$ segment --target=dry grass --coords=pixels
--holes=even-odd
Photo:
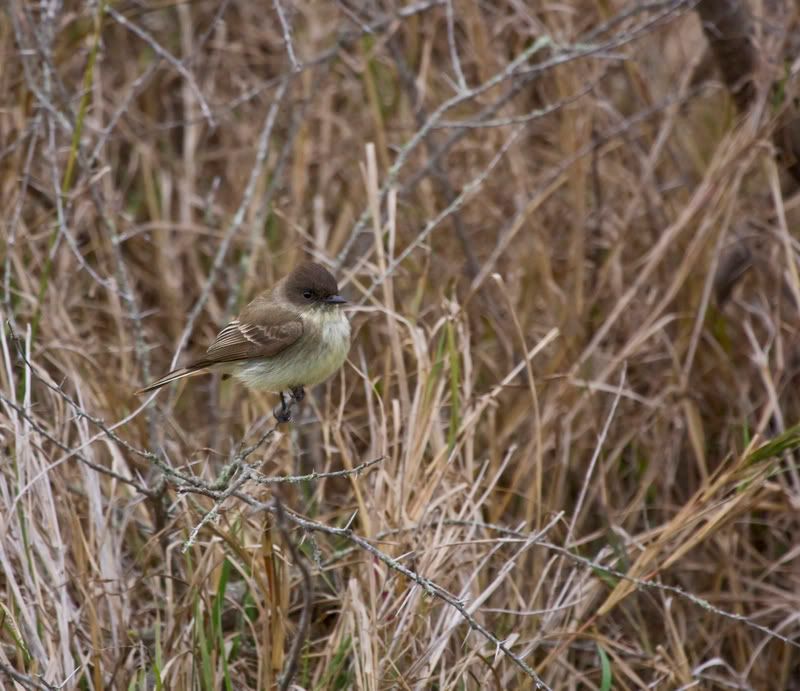
[[[771,130],[783,102],[766,85],[779,78],[784,99],[797,98],[797,80],[785,78],[780,39],[798,28],[798,7],[758,22],[765,74],[757,109],[741,119],[708,63],[705,41],[690,3],[431,1],[418,4],[223,0],[183,2],[12,3],[0,23],[3,60],[0,121],[4,333],[0,373],[1,661],[4,688],[182,689],[403,689],[551,688],[555,689],[800,688],[798,597],[800,586],[798,432],[798,206],[772,157]],[[205,345],[242,302],[309,255],[335,265],[353,302],[354,343],[347,368],[308,399],[297,422],[267,435],[275,399],[211,377],[192,379],[142,402],[130,392]],[[276,476],[329,475],[276,483]]]

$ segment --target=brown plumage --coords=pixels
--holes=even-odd
[[[300,338],[303,333],[303,323],[296,313],[274,305],[254,301],[245,308],[239,317],[231,322],[219,333],[214,341],[209,347],[205,356],[190,366],[197,367],[204,367],[215,364],[253,358],[274,357]]]

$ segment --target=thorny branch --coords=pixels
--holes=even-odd
[[[258,483],[266,485],[277,484],[295,484],[300,482],[313,481],[321,479],[339,478],[359,475],[365,470],[383,461],[385,457],[380,457],[370,461],[366,461],[351,469],[346,469],[338,471],[324,472],[314,472],[306,475],[288,476],[275,476],[271,477],[265,476],[255,471],[252,474],[252,479]]]
[[[550,688],[522,658],[511,650],[507,643],[490,631],[469,613],[463,602],[430,579],[421,575],[372,545],[370,541],[356,534],[349,526],[338,528],[308,519],[286,508],[285,513],[289,521],[311,533],[317,532],[346,539],[355,547],[366,552],[421,587],[430,596],[439,599],[457,611],[471,628],[493,644],[499,650],[510,659],[530,678],[534,681],[536,688],[543,689]],[[269,502],[259,502],[249,495],[238,490],[223,493],[225,497],[234,496],[255,509],[277,515],[279,510],[274,500]],[[186,488],[185,492],[196,493],[196,488]],[[210,495],[206,490],[198,493]]]
[[[305,481],[313,481],[319,479],[359,476],[366,469],[382,461],[383,457],[362,463],[352,469],[295,476],[281,476],[267,477],[257,471],[252,465],[244,464],[244,461],[250,453],[263,444],[277,429],[276,424],[264,434],[255,445],[237,455],[234,461],[223,469],[217,481],[212,484],[205,483],[202,487],[194,485],[186,485],[178,489],[182,494],[197,493],[214,498],[215,502],[213,506],[194,527],[183,547],[184,552],[194,545],[199,534],[204,527],[217,518],[224,502],[233,495],[239,497],[241,488],[250,480],[262,485],[295,484]],[[231,479],[239,473],[234,482],[230,485]]]
[[[643,589],[659,590],[676,596],[724,618],[742,623],[751,628],[794,647],[800,649],[800,642],[785,636],[774,630],[755,622],[752,618],[722,609],[699,597],[681,588],[633,576],[595,560],[581,556],[562,546],[546,541],[539,540],[535,544],[560,554],[565,558],[594,571],[598,571],[632,583]],[[529,534],[500,525],[471,520],[449,519],[441,519],[442,525],[480,528],[523,540],[529,539]],[[379,532],[375,539],[381,539],[417,530],[435,528],[439,522],[418,525]]]
[[[0,399],[30,424],[34,430],[55,445],[69,456],[74,455],[81,463],[94,470],[126,484],[147,496],[151,495],[152,491],[134,480],[91,461],[80,454],[76,453],[44,429],[33,417],[28,414],[24,408],[0,393]],[[28,484],[20,489],[15,499],[15,504],[31,485],[45,474],[30,479]],[[52,464],[47,470],[51,470],[56,464]],[[67,459],[63,458],[61,462]]]
[[[289,513],[289,518],[300,527],[312,532],[322,532],[326,534],[342,537],[423,588],[430,595],[441,600],[458,612],[470,627],[492,643],[519,667],[536,684],[536,688],[549,689],[549,687],[521,657],[512,651],[506,643],[477,621],[467,610],[464,603],[429,579],[408,568],[374,546],[364,538],[357,535],[349,528],[336,528],[306,519],[294,513]],[[259,508],[275,513],[274,506],[262,504]]]

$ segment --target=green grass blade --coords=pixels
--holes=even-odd
[[[613,677],[610,660],[603,647],[597,644],[597,651],[600,659],[601,671],[600,691],[610,691],[612,687]]]

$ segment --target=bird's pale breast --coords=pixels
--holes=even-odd
[[[231,368],[231,373],[251,388],[273,391],[285,391],[296,386],[313,386],[327,379],[342,366],[346,359],[350,348],[350,323],[339,309],[315,314],[304,318],[304,333],[297,342],[276,356],[259,360],[244,361]]]

